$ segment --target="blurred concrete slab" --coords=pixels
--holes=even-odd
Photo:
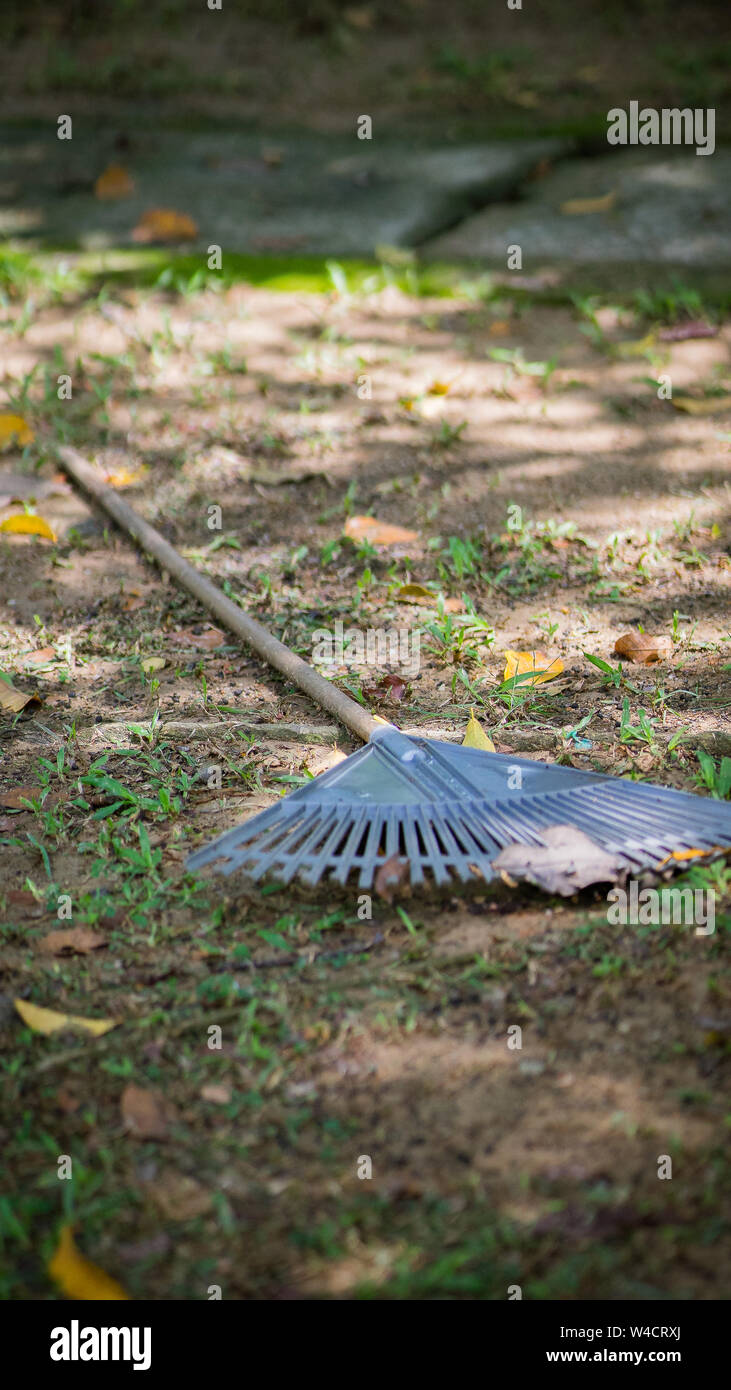
[[[0,144],[0,236],[19,237],[47,245],[98,248],[128,244],[141,215],[151,208],[170,208],[191,217],[199,229],[193,250],[215,245],[240,253],[369,256],[381,245],[410,248],[450,227],[491,201],[512,196],[540,162],[561,154],[568,146],[556,140],[511,142],[436,148],[375,138],[370,141],[312,134],[192,133],[153,129],[146,133],[95,132],[76,119],[71,140],[59,140],[53,127],[49,130],[8,127]],[[94,181],[111,163],[123,166],[134,181],[134,193],[117,201],[100,201],[94,194]]]
[[[521,200],[505,205],[487,207],[463,221],[451,231],[430,241],[423,249],[426,258],[479,260],[484,266],[506,269],[507,246],[520,245],[524,275],[542,265],[572,266],[653,265],[706,270],[731,264],[731,151],[719,150],[709,157],[683,151],[654,148],[648,151],[625,150],[592,159],[567,160],[545,178],[529,183]],[[605,211],[571,213],[562,212],[562,204],[575,200],[606,198],[610,205]]]

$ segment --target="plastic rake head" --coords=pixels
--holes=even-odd
[[[542,844],[541,831],[554,824],[573,824],[608,852],[614,852],[630,870],[651,866],[680,849],[708,849],[731,842],[731,804],[595,773],[403,735],[391,728],[379,729],[362,749],[277,804],[214,840],[188,858],[190,869],[213,863],[224,875],[239,871],[252,880],[290,881],[296,876],[311,886],[326,878],[345,886],[352,873],[362,888],[369,888],[380,865],[395,855],[408,860],[412,885],[494,878],[493,861],[504,846],[517,843]]]

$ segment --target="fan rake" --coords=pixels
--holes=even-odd
[[[694,795],[582,770],[538,762],[404,734],[370,714],[292,652],[195,569],[124,501],[74,449],[60,448],[59,455],[67,472],[184,588],[261,657],[366,742],[363,748],[275,805],[220,836],[191,855],[187,863],[193,870],[212,863],[226,875],[238,870],[254,881],[267,877],[285,884],[298,877],[311,886],[327,878],[344,886],[353,873],[363,889],[371,886],[379,867],[396,857],[406,863],[413,885],[495,878],[495,859],[508,845],[546,846],[545,832],[556,826],[575,827],[611,856],[619,874],[654,866],[684,850],[708,851],[731,844],[731,805]]]

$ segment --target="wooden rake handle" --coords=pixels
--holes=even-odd
[[[199,572],[172,547],[153,526],[143,520],[123,498],[103,481],[98,471],[73,448],[62,446],[57,451],[66,473],[105,510],[121,528],[137,541],[146,554],[153,559],[232,633],[247,643],[265,662],[291,681],[321,708],[334,716],[349,730],[365,741],[383,724],[332,684],[223,594],[213,582]]]

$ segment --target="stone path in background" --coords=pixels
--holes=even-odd
[[[553,140],[417,150],[404,144],[304,135],[275,137],[247,134],[160,132],[130,136],[128,146],[85,132],[77,121],[72,141],[10,132],[0,157],[0,236],[40,237],[47,244],[81,243],[85,248],[125,245],[141,215],[150,208],[172,208],[194,219],[200,234],[193,248],[214,244],[239,253],[295,253],[318,256],[371,257],[379,245],[413,247],[489,202],[512,195],[541,160],[560,154],[566,146]],[[135,194],[117,202],[100,202],[94,195],[94,181],[110,162],[123,164],[135,181]]]
[[[488,206],[428,245],[424,251],[437,259],[476,257],[488,264],[506,266],[506,245],[519,244],[531,262],[578,266],[643,263],[706,268],[728,265],[731,260],[731,153],[720,149],[710,156],[653,148],[651,152],[627,150],[593,159],[574,159],[563,162],[548,176],[529,185],[519,204]],[[561,210],[567,201],[607,199],[607,210],[571,214]]]
[[[727,265],[731,259],[728,230],[731,207],[731,151],[700,157],[684,149],[625,149],[591,159],[570,157],[570,144],[552,139],[431,148],[381,138],[370,141],[310,134],[196,133],[168,130],[90,131],[77,119],[72,141],[58,141],[54,131],[16,127],[7,129],[0,148],[0,236],[52,246],[80,246],[86,249],[133,245],[132,232],[142,215],[151,208],[171,208],[195,220],[199,234],[187,249],[204,252],[210,244],[238,253],[372,258],[380,247],[419,248],[424,260],[476,260],[486,268],[505,269],[508,245],[522,247],[524,273],[539,266],[595,267],[648,265],[705,269]],[[134,180],[134,193],[118,201],[100,201],[94,194],[94,181],[110,163],[123,165]],[[606,199],[603,210],[566,213],[561,205],[574,200]]]

